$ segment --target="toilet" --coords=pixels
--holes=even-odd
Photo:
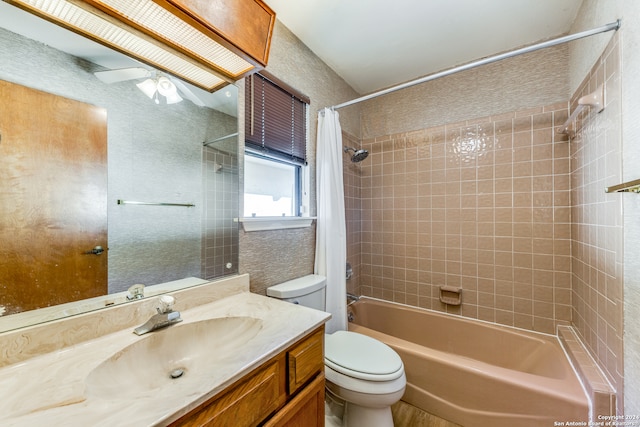
[[[396,352],[384,343],[362,334],[346,331],[338,331],[325,335],[325,365],[326,389],[330,396],[336,397],[345,404],[342,419],[343,427],[392,427],[393,423],[390,406],[400,400],[404,393],[406,381],[402,360]],[[326,277],[319,275],[309,275],[267,288],[267,295],[279,299],[304,306],[325,311]]]

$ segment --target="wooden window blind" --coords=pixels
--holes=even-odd
[[[275,157],[302,164],[306,164],[306,116],[309,99],[284,83],[264,72],[249,76],[245,81],[245,144],[247,148],[256,150],[266,155]]]

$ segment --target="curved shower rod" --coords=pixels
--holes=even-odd
[[[618,19],[617,21],[603,26],[588,30],[553,39],[500,54],[475,61],[432,74],[376,92],[330,107],[331,110],[335,110],[362,102],[406,88],[470,69],[483,65],[492,63],[519,55],[554,46],[601,33],[620,29],[622,20]]]

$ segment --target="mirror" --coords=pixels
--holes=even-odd
[[[105,113],[106,168],[104,197],[82,208],[73,198],[79,191],[63,190],[68,212],[84,209],[83,214],[97,220],[102,214],[92,214],[103,204],[107,232],[105,242],[98,238],[87,241],[83,250],[76,250],[88,264],[73,271],[64,271],[64,286],[48,290],[48,274],[26,273],[36,289],[44,295],[44,300],[22,311],[19,299],[34,294],[0,275],[0,331],[6,330],[127,301],[128,289],[137,284],[144,284],[145,296],[237,273],[238,255],[238,214],[237,87],[229,85],[211,94],[27,13],[0,1],[0,62],[0,80],[56,97],[53,104],[70,99]],[[84,270],[96,269],[91,261],[105,258],[108,266],[103,290],[88,299],[79,292],[79,283]],[[160,89],[154,90],[150,98],[137,84],[150,79],[160,83],[159,77],[166,77],[182,101],[170,104]],[[72,179],[57,173],[49,176],[46,188],[38,189],[43,199]],[[29,258],[32,265],[51,262],[31,260],[39,253],[61,251],[29,247]],[[0,204],[0,216],[15,215],[20,209],[12,209],[5,198]],[[46,115],[43,104],[25,107],[29,115]],[[26,186],[26,180],[0,172],[0,180],[13,180]],[[0,134],[0,155],[12,142]],[[133,71],[134,79],[112,71],[123,69]],[[4,257],[25,258],[23,254],[3,253]],[[93,196],[101,192],[85,182]],[[11,292],[15,299],[11,304],[3,302]],[[75,166],[62,165],[62,169],[81,169]],[[25,222],[21,217],[10,222]],[[15,105],[5,106],[12,111]]]

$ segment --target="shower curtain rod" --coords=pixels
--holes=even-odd
[[[472,62],[429,75],[376,92],[330,107],[331,111],[349,106],[400,90],[463,71],[509,58],[519,55],[554,46],[582,38],[613,30],[618,30],[621,26],[621,21],[619,18],[617,21],[600,27],[572,34],[514,50]]]

